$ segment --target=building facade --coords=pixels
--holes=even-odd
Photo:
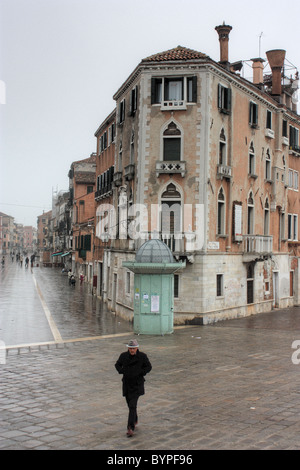
[[[95,183],[96,161],[96,156],[93,152],[88,158],[78,161],[72,163],[69,173],[69,200],[70,216],[72,231],[72,244],[68,256],[70,255],[72,259],[72,271],[78,275],[82,273],[89,282],[93,279],[93,263],[94,229],[95,207]]]
[[[113,219],[111,219],[114,206],[113,192],[117,192],[118,185],[117,174],[114,182],[115,172],[115,147],[116,125],[116,111],[114,110],[100,125],[95,133],[97,141],[96,164],[96,181],[95,204],[95,228],[94,249],[94,264],[95,288],[97,296],[106,301],[107,299],[107,277],[103,274],[108,272],[108,255],[111,244],[111,237],[107,227],[113,228],[116,223]]]
[[[284,76],[285,51],[268,51],[267,56],[271,72],[267,78],[263,75],[264,59],[252,59],[253,77],[251,81],[242,77],[243,62],[230,64],[228,42],[231,26],[223,25],[216,28],[220,43],[220,61],[216,62],[205,54],[181,46],[143,59],[114,95],[115,105],[114,165],[105,147],[100,153],[108,159],[97,176],[113,167],[113,184],[107,193],[101,193],[102,185],[97,185],[96,204],[97,245],[104,242],[103,253],[94,258],[102,263],[97,292],[104,291],[106,300],[110,308],[126,318],[133,318],[133,274],[122,267],[123,261],[133,261],[137,250],[145,240],[156,237],[167,243],[177,260],[186,260],[186,267],[174,278],[174,323],[197,322],[207,323],[271,310],[275,307],[287,307],[300,303],[298,220],[299,208],[298,180],[300,161],[299,135],[300,121],[293,98],[298,76],[288,78]],[[102,225],[99,206],[103,196],[109,204],[110,214]],[[97,134],[99,156],[99,142],[110,126],[108,121]]]

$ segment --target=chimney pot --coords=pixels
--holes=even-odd
[[[281,73],[285,58],[286,51],[284,50],[278,49],[276,50],[271,50],[267,52],[266,53],[269,64],[272,70],[272,94],[275,95],[281,95],[282,88],[281,85]]]
[[[260,58],[254,58],[252,59],[251,59],[253,63],[252,62],[253,74],[253,83],[257,85],[262,84],[263,84],[263,71],[264,67],[263,64],[265,61],[264,59]]]
[[[232,27],[228,25],[226,25],[224,21],[223,24],[219,26],[216,26],[215,29],[217,32],[219,36],[220,46],[220,63],[229,66],[228,57],[229,59],[228,50],[229,34],[232,29]]]

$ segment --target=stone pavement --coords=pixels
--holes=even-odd
[[[0,449],[73,449],[122,451],[156,450],[247,449],[300,449],[300,365],[292,363],[292,354],[298,353],[292,346],[293,342],[300,339],[300,309],[278,310],[266,314],[204,326],[191,326],[176,328],[174,334],[166,336],[139,336],[141,350],[147,353],[154,369],[146,378],[146,393],[139,401],[139,426],[133,438],[126,438],[127,407],[121,393],[121,377],[113,366],[120,353],[126,349],[125,344],[133,335],[128,323],[128,332],[63,343],[10,349],[5,364],[0,365],[1,393]]]

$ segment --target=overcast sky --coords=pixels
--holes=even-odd
[[[265,51],[272,49],[285,49],[287,59],[300,70],[299,40],[300,4],[299,0],[291,0],[286,4],[280,0],[265,1],[195,0],[0,0],[0,211],[13,216],[17,223],[36,226],[37,216],[51,209],[52,191],[68,190],[68,172],[72,162],[89,157],[91,153],[96,151],[94,132],[115,106],[112,96],[142,59],[152,54],[173,48],[180,45],[205,53],[215,60],[219,61],[219,40],[214,27],[224,22],[232,26],[229,45],[229,61],[248,60],[259,55],[259,36],[263,33],[261,39],[261,56],[265,59]],[[252,75],[251,69],[246,67],[245,77]],[[3,85],[7,91],[4,96]]]

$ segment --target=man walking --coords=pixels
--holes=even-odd
[[[127,345],[128,351],[121,354],[115,365],[116,368],[119,374],[123,374],[123,387],[122,385],[123,396],[125,396],[129,411],[127,429],[127,436],[131,437],[138,422],[137,409],[137,402],[139,397],[145,393],[144,386],[145,381],[144,376],[151,371],[152,367],[147,355],[139,350],[139,346],[137,340],[131,340]]]

